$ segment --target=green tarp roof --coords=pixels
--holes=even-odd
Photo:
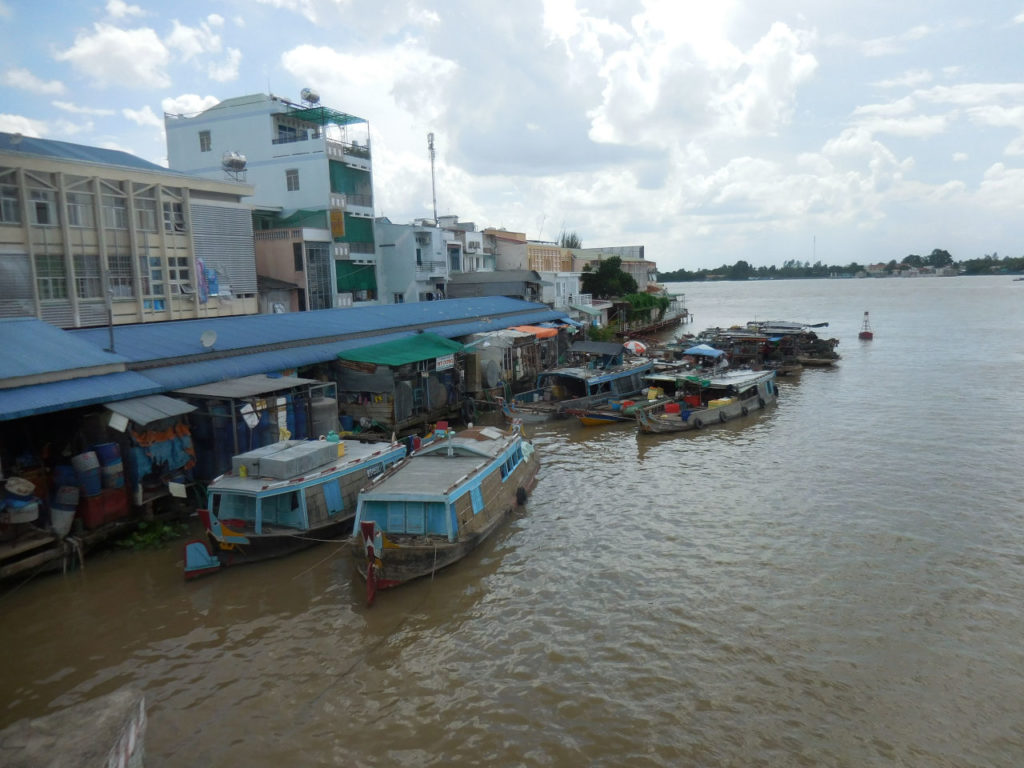
[[[394,367],[435,358],[463,350],[463,345],[431,333],[421,333],[410,337],[345,351],[338,354],[339,359]]]

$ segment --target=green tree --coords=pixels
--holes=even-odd
[[[592,270],[589,264],[584,268],[582,275],[582,287],[583,291],[599,298],[608,298],[617,297],[636,292],[638,287],[635,279],[621,269],[621,257],[615,256],[610,258],[600,261],[596,271]]]
[[[578,249],[582,247],[582,242],[578,235],[575,231],[567,232],[563,230],[559,237],[559,243],[562,248]]]
[[[952,264],[954,260],[952,256],[947,251],[935,248],[927,258],[927,264],[937,268],[944,267]]]

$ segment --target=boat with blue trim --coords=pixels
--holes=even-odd
[[[569,350],[572,359],[569,365],[551,369],[538,375],[536,388],[516,395],[503,403],[502,410],[508,420],[518,419],[530,422],[537,422],[566,417],[573,411],[584,410],[612,399],[623,399],[637,395],[644,386],[644,377],[654,369],[653,360],[633,355],[621,342],[584,342],[574,343]]]
[[[207,540],[191,540],[185,544],[185,579],[217,571],[222,567],[252,562],[288,554],[324,541],[340,541],[350,532],[360,488],[404,458],[407,449],[406,444],[322,439],[313,441],[285,440],[232,457],[232,471],[213,480],[207,489],[207,506],[197,511],[207,532]]]
[[[499,527],[515,510],[525,504],[536,483],[539,460],[532,444],[524,438],[517,423],[510,431],[491,426],[472,426],[457,433],[452,431],[410,455],[360,491],[352,540],[353,556],[358,574],[366,581],[368,605],[372,603],[378,589],[389,588],[420,577],[431,575],[465,557]]]

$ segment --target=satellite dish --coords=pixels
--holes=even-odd
[[[303,88],[300,93],[302,100],[311,104],[319,103],[320,97],[317,91],[311,88]]]
[[[216,341],[217,335],[215,331],[211,330],[205,330],[200,337],[200,342],[204,349],[211,349]]]

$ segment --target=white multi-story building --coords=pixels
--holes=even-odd
[[[439,300],[447,297],[446,285],[449,273],[447,254],[449,244],[454,238],[451,233],[434,225],[433,221],[419,220],[411,224],[394,224],[384,216],[375,221],[381,278],[380,288],[382,302],[393,303]]]
[[[196,115],[165,114],[169,167],[213,179],[242,177],[255,189],[252,197],[258,273],[299,285],[296,309],[319,309],[359,302],[385,301],[379,289],[380,278],[374,232],[372,169],[368,121],[321,105],[316,94],[304,89],[302,104],[273,95],[257,94],[228,99]]]
[[[0,133],[0,317],[34,316],[59,327],[70,328],[249,314],[258,312],[251,207],[242,202],[254,189],[238,182],[181,175],[122,151]]]

